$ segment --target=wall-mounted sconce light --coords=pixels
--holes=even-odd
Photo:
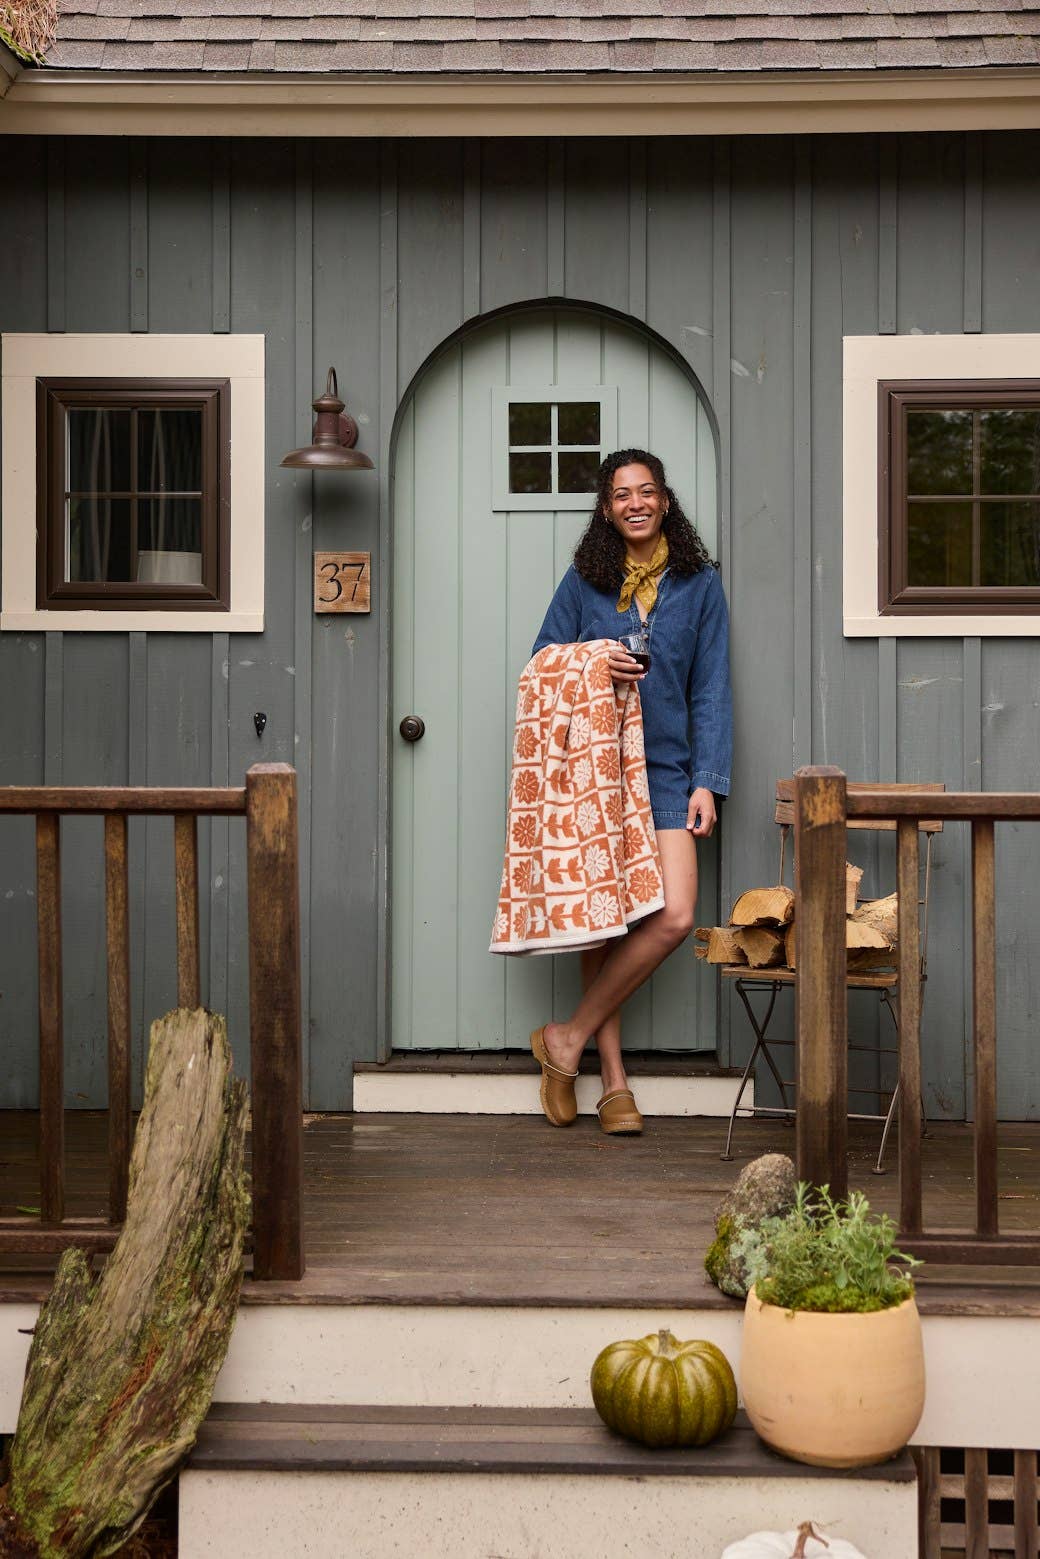
[[[372,460],[354,447],[358,438],[358,427],[354,417],[344,414],[344,402],[338,397],[338,385],[335,369],[330,367],[325,392],[312,403],[316,418],[313,429],[311,445],[290,452],[280,462],[280,466],[300,469],[349,470],[374,469]]]

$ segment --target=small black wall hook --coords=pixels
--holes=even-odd
[[[267,716],[265,712],[259,711],[253,715],[253,721],[256,732],[257,738],[262,738],[267,722]]]

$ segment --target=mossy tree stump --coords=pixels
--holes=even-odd
[[[193,1444],[226,1352],[237,1309],[249,1206],[243,1163],[246,1109],[246,1085],[232,1078],[225,1021],[202,1010],[178,1009],[153,1024],[144,1103],[133,1145],[126,1225],[98,1281],[79,1250],[65,1251],[35,1331],[10,1463],[9,1503],[23,1539],[44,1559],[110,1555],[130,1538]]]

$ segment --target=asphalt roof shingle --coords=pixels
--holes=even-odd
[[[1017,0],[834,0],[61,0],[57,38],[46,61],[52,68],[127,71],[226,71],[452,74],[779,71],[924,69],[1040,65],[1040,6]]]

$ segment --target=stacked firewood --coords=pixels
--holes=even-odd
[[[726,926],[702,927],[695,930],[696,956],[713,964],[746,965],[752,968],[786,967],[793,970],[797,965],[797,934],[794,920],[795,897],[790,888],[781,886],[752,889],[739,896]],[[857,896],[863,869],[848,864],[846,870],[846,943],[849,972],[868,972],[895,967],[898,907],[896,894],[860,903]]]

